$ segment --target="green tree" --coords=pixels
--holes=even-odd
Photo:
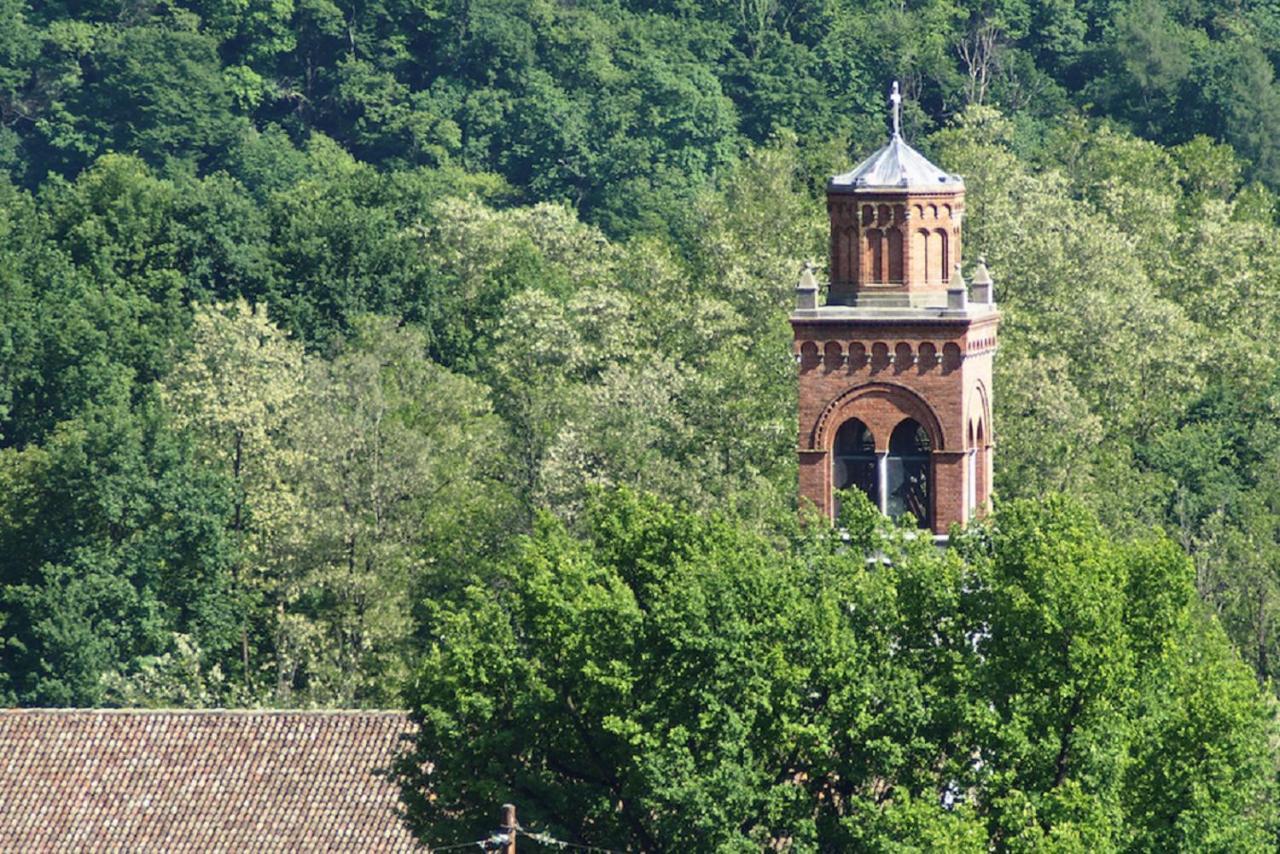
[[[290,476],[298,451],[291,442],[291,431],[301,414],[301,397],[305,389],[302,347],[269,322],[264,307],[251,308],[245,301],[204,307],[196,312],[190,350],[176,365],[163,386],[163,397],[174,413],[175,424],[194,435],[200,460],[232,484],[232,499],[225,525],[238,550],[233,570],[240,611],[240,674],[246,694],[286,694],[291,678],[290,660],[283,655],[288,609],[301,593],[302,580],[290,568],[289,557],[298,547],[306,509]],[[269,689],[258,680],[263,671],[270,674]],[[265,650],[267,661],[254,654]]]
[[[698,515],[622,491],[598,495],[574,531],[545,517],[508,562],[451,597],[428,604],[430,639],[410,695],[420,734],[399,767],[411,824],[426,841],[482,833],[493,802],[518,801],[524,824],[582,844],[645,850],[753,850],[785,845],[798,850],[1018,850],[1091,847],[1138,851],[1183,847],[1261,850],[1273,831],[1273,713],[1216,626],[1196,606],[1190,566],[1174,545],[1158,537],[1123,544],[1107,537],[1093,517],[1070,502],[1012,503],[945,553],[886,524],[866,501],[848,496],[840,536],[818,522],[773,543],[723,517]]]
[[[5,181],[0,181],[0,300],[0,426],[0,444],[14,431],[10,420],[13,401],[21,386],[29,381],[35,367],[32,350],[36,345],[36,311],[37,297],[32,282],[37,259],[44,248],[36,221],[36,210],[32,199]]]
[[[356,322],[354,335],[332,361],[311,359],[306,376],[306,395],[289,441],[296,453],[290,474],[305,510],[301,541],[292,557],[300,585],[282,618],[288,625],[276,654],[290,660],[296,672],[290,682],[307,702],[328,705],[395,705],[412,657],[412,597],[448,584],[449,563],[485,555],[506,538],[501,529],[511,511],[495,478],[508,446],[500,423],[490,411],[486,391],[476,383],[453,375],[427,358],[423,332],[382,317],[368,316]]]
[[[0,590],[0,650],[6,681],[2,687],[8,704],[93,706],[116,698],[111,685],[132,677],[156,657],[168,655],[185,637],[196,669],[212,670],[234,661],[239,606],[231,575],[237,548],[221,524],[233,498],[226,480],[203,465],[188,439],[153,400],[134,414],[123,403],[93,406],[74,419],[59,424],[44,444],[0,451]],[[205,697],[214,704],[228,702],[228,694]]]
[[[13,389],[11,441],[20,443],[39,439],[59,421],[74,417],[83,407],[133,393],[160,376],[169,366],[175,343],[182,339],[189,312],[183,304],[183,279],[173,262],[168,228],[175,190],[166,182],[155,181],[135,158],[114,157],[105,158],[73,185],[56,180],[47,187],[27,221],[24,237],[10,246],[17,254],[9,275],[20,276],[28,290],[31,313],[16,369],[21,373]]]
[[[226,150],[245,125],[235,116],[217,52],[217,42],[197,30],[191,17],[173,9],[174,19],[169,25],[122,27],[99,25],[77,32],[77,39],[63,38],[57,44],[58,52],[69,67],[64,83],[49,94],[53,97],[37,124],[40,165],[72,177],[97,156],[112,151],[135,152],[153,165],[196,167],[207,164]]]

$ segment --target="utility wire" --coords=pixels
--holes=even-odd
[[[606,848],[569,842],[557,839],[545,832],[537,833],[532,833],[518,827],[517,834],[546,845],[553,846],[563,849],[567,848],[595,852],[602,852],[602,854],[624,854],[624,852]]]
[[[532,833],[519,826],[510,829],[518,836],[522,836],[532,841],[562,849],[572,849],[603,854],[625,854],[625,852],[607,848],[570,842],[558,839],[546,832]],[[434,854],[474,847],[483,850],[495,850],[506,845],[511,840],[505,831],[479,840],[438,847],[427,846],[427,854]]]
[[[474,841],[439,847],[434,847],[428,846],[426,850],[428,854],[434,854],[466,848],[479,848],[486,851],[488,847],[493,841],[493,837],[486,837],[486,838]]]

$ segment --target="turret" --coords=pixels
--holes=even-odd
[[[888,143],[849,172],[835,176],[828,182],[827,197],[830,226],[830,303],[838,305],[944,305],[953,269],[960,259],[964,187],[962,178],[942,171],[904,141],[900,132],[899,107],[901,99],[895,82],[891,99],[893,106],[893,132]]]

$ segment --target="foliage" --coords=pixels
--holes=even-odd
[[[1265,683],[1276,673],[1272,490],[1275,435],[1275,348],[1256,333],[1276,326],[1276,224],[1254,215],[1233,152],[1202,137],[1170,150],[1111,130],[1070,122],[1057,129],[1042,156],[1054,165],[1037,171],[1015,154],[1010,123],[992,111],[970,110],[960,123],[934,137],[939,156],[969,176],[967,245],[1001,272],[997,291],[1005,315],[995,417],[1001,448],[996,466],[996,486],[1005,497],[1040,496],[1065,489],[1088,501],[1117,529],[1163,524],[1196,560],[1198,588]]]
[[[286,643],[280,618],[274,626],[252,625],[253,616],[270,615],[298,595],[301,582],[290,570],[289,555],[299,546],[304,505],[288,474],[297,464],[299,451],[289,439],[301,417],[300,402],[303,385],[302,349],[271,324],[264,311],[240,302],[216,306],[195,316],[192,349],[174,369],[163,392],[179,427],[191,433],[204,466],[218,472],[232,485],[233,497],[228,529],[240,552],[233,571],[241,606],[241,671],[247,693],[254,693],[253,674],[259,666],[251,656],[250,633],[273,635],[277,649]],[[277,655],[275,678],[278,692],[288,683],[287,656]]]
[[[70,179],[107,152],[130,152],[173,175],[235,167],[246,138],[277,124],[297,142],[323,134],[359,160],[389,170],[450,167],[499,174],[527,200],[564,202],[612,235],[667,234],[699,192],[745,150],[787,128],[821,148],[833,139],[865,147],[879,134],[886,84],[900,78],[910,99],[905,119],[909,134],[918,138],[974,104],[999,106],[1035,136],[1067,113],[1107,117],[1166,146],[1180,145],[1203,133],[1230,144],[1243,156],[1246,176],[1275,186],[1280,179],[1280,91],[1275,72],[1276,13],[1267,4],[1176,4],[1155,0],[1080,3],[973,0],[841,5],[770,0],[704,4],[589,1],[568,7],[539,0],[372,2],[347,7],[326,2],[191,0],[117,7],[6,0],[0,11],[9,25],[0,41],[0,166],[32,188],[54,172]]]
[[[469,601],[503,627],[533,615],[492,610],[515,595],[590,626],[545,642],[568,658],[526,675],[583,688],[627,790],[629,813],[595,780],[598,803],[538,808],[565,832],[642,844],[627,815],[680,848],[792,843],[796,847],[1247,849],[1266,824],[1253,690],[1233,655],[1266,687],[1280,674],[1280,497],[1277,488],[1280,124],[1275,11],[1266,5],[949,1],[884,4],[630,2],[223,0],[122,4],[0,1],[0,591],[0,699],[16,704],[397,705],[424,689],[422,657],[453,667],[438,631]],[[989,261],[1003,314],[994,399],[1001,523],[947,558],[915,551],[850,506],[844,529],[895,559],[879,573],[793,527],[795,389],[786,316],[801,263],[826,255],[822,183],[884,139],[882,92],[901,80],[907,138],[967,182],[966,251]],[[622,487],[719,513],[713,520],[632,498],[632,521],[598,528],[627,502],[591,496]],[[687,550],[618,558],[647,525]],[[633,602],[638,579],[670,598],[661,624]],[[1038,516],[1015,499],[1050,500],[1065,491],[1085,506]],[[1155,527],[1189,556],[1206,623],[1184,597],[1187,569]],[[607,652],[626,668],[576,673],[564,662]],[[575,734],[540,695],[556,731],[538,731],[548,752]],[[681,634],[701,611],[724,614],[725,633]],[[440,778],[450,799],[501,796]],[[921,626],[938,626],[949,656],[924,643]],[[663,650],[691,643],[687,666]],[[545,775],[539,797],[566,799]],[[848,704],[815,708],[813,690]],[[1074,734],[1058,781],[1063,729]]]
[[[221,523],[232,501],[230,486],[219,474],[200,465],[185,437],[173,431],[161,408],[153,401],[134,414],[122,405],[95,407],[60,425],[44,446],[0,450],[0,550],[4,554],[3,627],[4,690],[7,703],[94,706],[103,700],[103,679],[135,661],[169,652],[175,631],[186,635],[214,656],[229,650],[235,641],[236,611],[231,587],[234,546]]]
[[[413,827],[427,841],[481,834],[494,802],[517,800],[525,824],[586,845],[647,850],[903,850],[1033,850],[1090,846],[1110,850],[1261,850],[1273,829],[1274,712],[1211,620],[1197,606],[1189,561],[1160,536],[1118,544],[1077,504],[1013,502],[947,553],[884,525],[864,499],[848,496],[849,536],[817,523],[774,543],[722,516],[697,514],[622,489],[595,495],[575,528],[545,516],[498,571],[429,606],[431,636],[410,695],[421,732],[399,770]]]
[[[490,484],[498,454],[505,444],[499,420],[491,413],[484,388],[426,359],[424,335],[381,316],[362,317],[343,352],[331,361],[312,360],[304,383],[308,391],[291,442],[299,455],[291,473],[304,507],[302,543],[289,560],[299,587],[288,595],[276,655],[289,661],[310,702],[348,706],[359,704],[395,705],[412,656],[412,597],[450,571],[446,562],[469,548],[483,553],[507,507]]]

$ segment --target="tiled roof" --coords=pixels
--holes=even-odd
[[[398,791],[384,773],[410,724],[402,712],[371,712],[52,710],[0,710],[0,851],[306,852],[311,851],[401,852],[415,850],[414,842],[398,817]]]

